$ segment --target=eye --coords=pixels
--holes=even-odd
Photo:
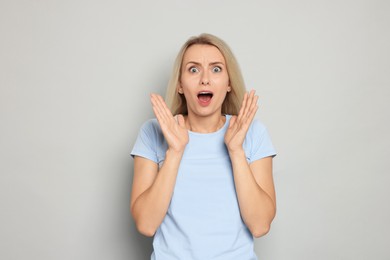
[[[189,70],[189,72],[194,73],[196,73],[200,71],[195,67],[190,67]]]
[[[217,73],[222,71],[222,68],[218,66],[217,66],[213,68],[212,71]]]

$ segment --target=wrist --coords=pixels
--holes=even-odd
[[[240,148],[232,149],[228,149],[228,151],[230,158],[241,157],[246,157],[244,149],[241,146]]]
[[[166,151],[166,156],[176,158],[180,158],[181,160],[181,158],[184,153],[184,147],[182,150],[178,150],[170,148],[169,147]]]

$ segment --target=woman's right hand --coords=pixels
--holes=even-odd
[[[189,140],[188,131],[185,125],[185,121],[183,115],[177,115],[175,119],[161,96],[156,94],[151,94],[151,101],[154,113],[159,123],[163,133],[168,145],[168,149],[178,152],[183,152]]]

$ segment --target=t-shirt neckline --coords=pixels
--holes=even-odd
[[[192,135],[205,136],[217,135],[222,132],[228,127],[231,116],[232,115],[225,114],[225,122],[223,126],[214,132],[208,133],[204,133],[194,132],[190,130],[188,130],[188,133]]]

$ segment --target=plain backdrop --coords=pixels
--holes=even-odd
[[[277,260],[326,260],[335,259],[366,260],[390,260],[389,238],[390,202],[390,137],[390,2],[385,0],[310,0],[242,1],[200,1],[67,0],[0,0],[0,259],[75,260],[145,260],[150,258],[152,240],[137,233],[129,212],[133,160],[129,155],[141,124],[153,116],[149,99],[150,92],[164,94],[175,56],[182,44],[191,36],[206,32],[219,36],[231,46],[240,64],[248,90],[255,89],[260,97],[260,108],[256,116],[266,124],[278,153],[273,163],[278,205],[277,216],[268,235],[256,240],[255,249],[260,259]]]

